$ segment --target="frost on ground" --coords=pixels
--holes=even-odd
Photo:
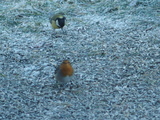
[[[73,120],[77,119],[86,120],[102,120],[106,119],[129,120],[160,120],[160,4],[159,0],[129,0],[125,1],[121,0],[82,0],[62,0],[58,1],[46,0],[37,1],[23,0],[7,0],[5,1],[0,1],[0,27],[1,31],[0,38],[0,119],[5,120],[47,120],[62,119]],[[65,89],[59,88],[55,85],[54,75],[55,67],[65,59],[69,59],[74,67],[75,71],[73,78],[73,84],[68,84]],[[61,30],[57,30],[54,35],[48,19],[50,13],[60,11],[66,12],[67,24],[64,28],[68,34],[63,34]]]

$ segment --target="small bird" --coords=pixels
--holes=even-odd
[[[57,83],[61,85],[65,84],[70,81],[70,77],[73,75],[74,71],[72,67],[72,66],[68,60],[64,60],[58,68],[57,68],[55,72],[55,76]]]
[[[64,31],[63,30],[64,24],[65,26],[66,17],[64,17],[64,13],[58,13],[53,15],[52,15],[49,19],[52,26],[54,30],[57,29],[62,29],[63,33]]]

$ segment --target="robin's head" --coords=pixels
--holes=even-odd
[[[73,75],[74,70],[73,70],[72,66],[68,60],[64,60],[60,66],[60,70],[63,76],[69,76]]]

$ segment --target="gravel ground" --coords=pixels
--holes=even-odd
[[[0,38],[0,120],[54,120],[58,119],[63,120],[117,120],[160,120],[160,0],[154,0],[84,0],[83,1],[77,0],[38,0],[5,0],[5,2],[0,1],[0,27],[1,31]],[[73,84],[69,84],[64,88],[58,88],[55,84],[54,73],[55,67],[65,59],[70,60],[75,70],[73,78]],[[61,30],[56,30],[56,34],[54,34],[48,19],[50,12],[64,11],[67,19],[67,25],[63,28],[68,34],[63,34]]]

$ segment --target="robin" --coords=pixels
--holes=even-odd
[[[56,69],[55,74],[56,82],[62,85],[63,84],[65,84],[70,81],[70,77],[73,75],[74,71],[72,67],[72,66],[68,60],[64,60],[58,68]]]

